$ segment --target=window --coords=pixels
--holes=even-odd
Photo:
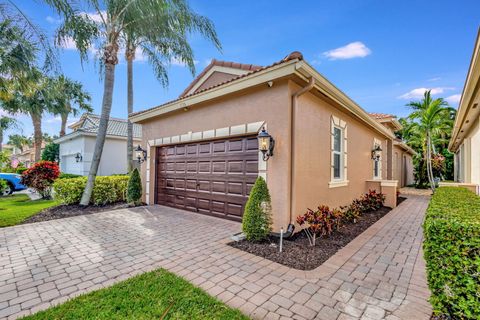
[[[343,136],[342,128],[334,127],[333,134],[333,178],[336,180],[341,180],[342,178],[342,166],[343,160],[342,162],[343,154],[343,142],[342,144]]]
[[[331,176],[329,184],[329,188],[343,187],[348,186],[347,173],[347,123],[339,118],[332,115],[331,120],[331,126],[330,130],[331,136],[331,145],[330,149],[331,153],[331,161],[330,166],[331,172]]]

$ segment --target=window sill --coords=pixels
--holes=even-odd
[[[342,187],[348,186],[349,182],[348,180],[342,180],[336,181],[334,180],[329,182],[329,188],[333,188]]]

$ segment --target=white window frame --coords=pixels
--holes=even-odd
[[[331,164],[330,162],[331,170],[331,179],[329,183],[329,188],[348,186],[347,171],[347,123],[344,121],[332,115],[331,120]],[[335,157],[336,153],[340,155],[340,177],[335,177]],[[339,129],[341,134],[340,141],[340,151],[335,151],[335,129]]]
[[[376,180],[382,180],[382,169],[383,155],[383,151],[381,151],[380,154],[380,158],[378,161],[374,160],[372,160],[373,164],[372,165],[373,179]],[[375,139],[374,138],[372,151],[377,146],[381,146],[379,147],[383,150],[382,144],[381,140]],[[377,169],[378,167],[378,172],[375,172],[375,166],[376,162],[378,164]]]

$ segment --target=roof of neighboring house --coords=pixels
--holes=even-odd
[[[376,119],[381,119],[396,118],[396,116],[391,114],[379,113],[369,113],[370,115],[371,116]]]
[[[480,30],[479,28],[467,76],[465,82],[455,121],[451,139],[449,145],[449,151],[456,152],[461,145],[464,139],[468,134],[472,127],[475,123],[475,119],[478,119],[480,115],[480,95],[478,94],[478,90],[480,79]]]
[[[99,128],[100,120],[100,116],[98,115],[86,113],[87,114],[83,114],[79,121],[76,122],[68,127],[75,131],[66,135],[55,140],[57,143],[62,141],[76,134],[76,135],[84,133],[87,134],[97,134]],[[115,118],[110,118],[107,129],[107,136],[127,137],[127,120],[123,119]],[[141,131],[141,125],[137,124],[133,124],[133,139],[141,139],[142,134]]]
[[[311,78],[315,79],[315,88],[320,92],[334,101],[368,125],[387,137],[394,138],[393,133],[387,128],[377,121],[345,94],[331,83],[316,70],[303,60],[303,54],[297,51],[294,51],[281,60],[267,66],[259,67],[249,67],[250,71],[238,75],[226,81],[220,82],[193,92],[187,90],[188,94],[181,96],[176,99],[142,111],[130,114],[129,117],[131,121],[139,123],[148,119],[160,116],[167,113],[182,109],[231,93],[268,82],[280,78],[295,75],[306,82]]]
[[[214,69],[216,67],[222,67],[232,69],[237,69],[245,71],[243,74],[260,69],[263,67],[251,64],[245,64],[234,62],[224,61],[213,59],[212,60],[209,65],[199,74],[195,78],[179,96],[179,98],[185,97],[193,87],[199,83],[203,77],[204,77],[208,74],[210,70]],[[232,76],[237,77],[233,75],[233,73]]]

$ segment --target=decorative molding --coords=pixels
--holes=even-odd
[[[349,180],[334,180],[329,182],[329,188],[333,188],[342,187],[348,186],[349,182]]]
[[[329,188],[344,186],[348,186],[348,165],[347,144],[348,130],[347,123],[343,120],[339,118],[334,115],[331,115],[331,160],[331,180],[329,183]],[[339,127],[342,131],[343,142],[342,145],[343,155],[341,163],[343,164],[343,174],[341,179],[335,179],[334,176],[334,129]]]

